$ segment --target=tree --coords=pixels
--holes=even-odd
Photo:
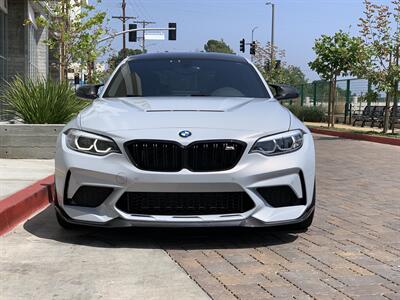
[[[227,53],[233,54],[234,52],[230,47],[223,39],[219,40],[215,40],[211,39],[212,40],[208,40],[206,44],[204,45],[204,49],[206,52],[210,52]]]
[[[360,33],[366,45],[369,56],[356,69],[356,74],[361,77],[368,79],[370,83],[374,85],[378,91],[386,93],[386,102],[383,131],[385,134],[388,130],[390,113],[389,111],[391,99],[393,96],[395,108],[397,105],[397,96],[398,82],[400,78],[399,58],[400,36],[400,0],[391,1],[393,6],[393,11],[390,11],[389,6],[385,5],[377,5],[368,0],[364,0],[365,9],[363,18],[360,18]]]
[[[254,63],[268,83],[282,83],[289,84],[294,86],[298,86],[307,83],[306,77],[299,67],[287,64],[284,60],[286,51],[279,49],[275,45],[274,49],[274,53],[275,61],[271,64],[270,60],[271,56],[271,44],[268,42],[266,46],[262,47],[259,42],[256,42],[256,53],[254,57]]]
[[[128,56],[141,54],[145,53],[140,49],[126,49],[126,56],[125,55],[123,51],[123,49],[122,48],[119,52],[110,56],[107,61],[109,71],[114,71],[115,69],[125,57]]]
[[[281,76],[282,80],[279,82],[295,86],[298,86],[307,83],[307,79],[305,75],[302,70],[298,67],[297,66],[289,65],[284,64],[280,69],[281,73],[280,77]]]
[[[365,60],[366,54],[365,48],[362,40],[358,37],[352,37],[347,33],[340,31],[331,36],[323,35],[317,39],[313,48],[315,52],[316,56],[315,60],[309,63],[310,68],[318,73],[321,78],[330,82],[328,105],[328,127],[334,127],[334,115],[336,92],[336,84],[338,76],[346,76],[350,74],[355,67],[360,64],[361,61]]]
[[[50,17],[47,19],[41,16],[36,18],[37,24],[48,29],[50,33],[49,38],[45,41],[48,45],[50,49],[57,49],[59,53],[56,55],[59,61],[60,80],[67,80],[67,71],[71,64],[77,64],[82,68],[88,68],[88,81],[91,82],[91,76],[93,71],[94,61],[108,49],[107,45],[103,46],[99,46],[97,40],[107,32],[106,28],[103,26],[106,16],[106,12],[96,11],[96,4],[92,5],[87,4],[87,1],[75,0],[61,0],[57,1],[49,0],[36,0],[39,2],[48,6],[50,10]],[[97,4],[102,0],[96,0]]]

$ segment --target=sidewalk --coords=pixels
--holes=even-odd
[[[21,204],[17,203],[9,214],[0,216],[0,278],[8,278],[0,281],[0,299],[50,298],[71,299],[133,299],[192,299],[205,300],[209,299],[208,295],[173,261],[165,250],[159,248],[157,243],[136,242],[137,236],[141,234],[141,230],[110,230],[91,228],[84,228],[80,231],[67,232],[57,224],[53,208],[49,207],[31,215],[30,206],[37,206],[34,200],[43,196],[37,194]],[[54,173],[54,160],[0,159],[0,213],[5,203],[17,195],[23,193],[22,189]],[[23,222],[1,237],[4,220],[10,219],[12,224],[7,228],[13,227],[16,223]],[[15,221],[16,212],[21,214]],[[26,216],[20,210],[26,210]],[[46,197],[47,192],[43,189]]]
[[[39,180],[44,178],[50,175],[54,174],[54,160],[45,160],[23,159],[0,159],[0,201],[10,195],[34,183]]]

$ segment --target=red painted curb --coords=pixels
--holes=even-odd
[[[29,217],[35,212],[42,208],[46,207],[50,201],[49,188],[51,189],[50,192],[54,191],[54,176],[52,175],[38,181],[30,186],[21,190],[10,196],[0,201],[0,236],[8,232],[20,223]]]
[[[387,144],[391,145],[400,146],[400,138],[394,138],[364,134],[337,131],[333,130],[318,128],[309,128],[311,132],[315,133],[340,137],[348,139],[360,140],[372,142],[376,143]]]

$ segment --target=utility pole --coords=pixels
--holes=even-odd
[[[272,16],[271,33],[271,65],[273,68],[274,54],[274,36],[275,18],[275,4],[271,2],[267,2],[266,5],[271,5],[272,11]]]
[[[113,19],[120,19],[118,20],[122,21],[122,31],[125,32],[126,30],[126,21],[130,19],[136,19],[136,17],[128,16],[126,16],[126,0],[122,0],[122,16],[112,16]],[[124,32],[123,37],[123,45],[122,49],[123,51],[123,56],[126,57],[126,35]]]
[[[146,27],[146,25],[155,24],[156,22],[141,20],[140,21],[136,21],[132,23],[141,24],[143,29],[147,28]],[[142,49],[143,53],[144,53],[146,49],[145,46],[145,30],[143,30],[142,41]]]

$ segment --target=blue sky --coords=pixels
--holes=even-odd
[[[271,7],[264,4],[268,1],[256,0],[127,0],[127,15],[135,16],[141,19],[158,22],[153,27],[167,27],[168,22],[176,22],[178,27],[177,34],[177,41],[148,41],[147,45],[150,52],[176,51],[200,51],[208,39],[223,39],[239,54],[239,39],[244,38],[250,42],[251,36],[251,29],[256,26],[260,27],[255,32],[255,39],[264,44],[270,40],[271,22]],[[275,0],[276,7],[275,40],[276,45],[286,51],[286,62],[301,67],[310,80],[318,79],[318,75],[309,69],[307,64],[314,56],[312,48],[314,40],[322,34],[332,34],[340,29],[356,34],[358,30],[357,23],[363,12],[363,0]],[[98,9],[107,11],[109,16],[121,14],[121,0],[103,0]],[[121,22],[110,18],[110,27],[118,32],[122,26]],[[119,50],[122,45],[122,38],[116,38],[112,45],[112,49]],[[128,43],[129,48],[138,48],[140,44]],[[378,3],[389,3],[389,0],[377,0]]]

